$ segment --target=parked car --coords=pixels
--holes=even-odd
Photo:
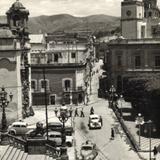
[[[61,146],[62,144],[62,136],[61,132],[53,131],[49,131],[48,134],[48,140],[55,142],[56,147],[57,146]],[[47,133],[44,134],[45,139],[47,139]]]
[[[62,127],[63,127],[61,123],[59,122],[49,122],[48,125],[48,131],[62,131]],[[46,126],[44,126],[44,130],[46,131]]]
[[[98,152],[96,148],[96,144],[95,144],[90,141],[86,141],[86,142],[82,144],[80,152],[80,160],[94,160],[98,154]]]
[[[89,116],[89,124],[88,122],[89,129],[100,129],[102,126],[102,117],[96,114],[93,114]]]
[[[26,135],[24,134],[33,128],[29,128],[27,123],[22,121],[17,121],[19,122],[13,122],[8,128],[8,133],[12,135]]]

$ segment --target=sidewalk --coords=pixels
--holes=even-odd
[[[139,141],[138,128],[136,127],[135,118],[133,111],[133,110],[130,103],[126,102],[123,100],[122,102],[118,101],[118,107],[121,109],[123,117],[123,121],[128,130],[131,134],[133,138],[133,139],[137,145],[137,146],[139,145]],[[146,159],[149,159],[149,138],[140,136],[141,145],[139,149],[141,150],[139,152],[140,156],[141,156]],[[151,138],[151,145],[152,151],[154,146],[158,146],[160,143],[160,139],[158,138]],[[158,158],[158,157],[160,154],[160,152],[156,160],[160,160],[160,158]],[[153,157],[153,152],[152,154],[152,159]]]

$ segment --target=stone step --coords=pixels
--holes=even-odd
[[[25,151],[20,151],[20,153],[17,159],[15,160],[22,160],[22,159],[24,152]]]
[[[11,146],[7,145],[1,145],[0,148],[0,159],[2,159],[2,158],[6,152],[9,148]]]
[[[13,149],[13,147],[11,145],[4,154],[1,160],[8,160],[8,158],[11,153]]]
[[[9,155],[7,159],[8,160],[12,160],[12,159],[16,153],[17,149],[18,148],[13,147],[12,151]]]
[[[13,158],[11,159],[13,160],[17,160],[20,154],[21,150],[19,149],[18,148]]]
[[[29,154],[24,152],[23,156],[21,160],[27,160],[28,155]],[[30,158],[30,160],[31,160],[31,159]],[[33,160],[34,160],[34,159],[33,158]]]

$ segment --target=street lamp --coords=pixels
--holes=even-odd
[[[112,85],[109,91],[110,92],[110,96],[111,100],[110,98],[111,104],[112,107],[113,103],[114,94],[116,91],[115,87]]]
[[[141,138],[140,140],[141,132],[141,125],[145,124],[144,123],[144,119],[141,114],[142,113],[138,113],[138,115],[135,121],[135,122],[138,126],[139,130],[139,149],[141,145]]]
[[[123,117],[122,108],[123,95],[120,95],[120,100],[121,104],[120,113],[121,117]]]
[[[148,122],[144,122],[148,125],[147,126],[144,131],[146,134],[148,131],[149,135],[149,160],[153,159],[151,157],[152,148],[151,150],[151,137],[152,131],[155,132],[156,130],[153,126],[153,122],[150,120],[146,121]]]
[[[69,117],[67,107],[65,105],[62,105],[61,109],[60,107],[60,113],[58,117],[58,118],[63,125],[62,128],[62,146],[65,146],[66,137],[65,132],[65,124],[67,121]]]

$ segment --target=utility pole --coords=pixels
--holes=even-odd
[[[46,82],[45,72],[45,68],[43,68],[43,77],[45,90],[44,95],[45,93],[45,107],[46,121],[46,128],[47,138],[47,142],[48,140],[48,112],[47,99],[47,95]]]

